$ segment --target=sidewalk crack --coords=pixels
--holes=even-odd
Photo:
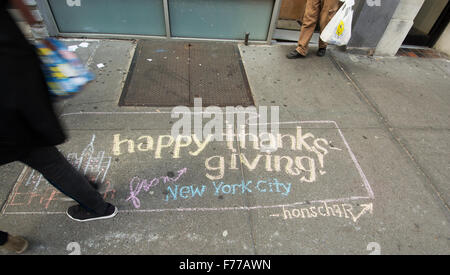
[[[336,67],[337,69],[341,71],[351,84],[357,92],[357,96],[370,107],[373,113],[376,114],[379,119],[387,132],[388,132],[394,142],[407,156],[410,161],[413,165],[421,174],[424,178],[426,182],[447,211],[447,214],[450,214],[450,207],[444,198],[441,192],[431,177],[419,163],[416,159],[414,155],[402,141],[398,134],[396,134],[395,129],[388,121],[376,105],[370,98],[364,91],[357,83],[357,80],[352,79],[349,73],[344,69],[343,65],[338,62],[334,56],[330,53],[329,57],[332,62]]]

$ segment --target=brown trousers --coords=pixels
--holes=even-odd
[[[339,0],[307,0],[306,7],[301,30],[300,37],[298,43],[297,52],[303,55],[307,55],[308,51],[308,46],[316,27],[318,22],[320,26],[320,32],[324,31],[323,30],[336,13],[340,6]],[[319,48],[326,48],[328,44],[319,39]]]

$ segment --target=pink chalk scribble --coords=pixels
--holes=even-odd
[[[131,200],[133,204],[136,209],[140,208],[140,199],[137,197],[143,188],[144,192],[148,192],[152,186],[153,187],[157,185],[161,182],[165,184],[166,183],[172,183],[176,182],[187,172],[187,168],[183,168],[178,171],[178,175],[176,177],[162,176],[154,178],[150,180],[140,178],[136,176],[131,179],[130,184],[130,196],[126,200],[127,202]]]

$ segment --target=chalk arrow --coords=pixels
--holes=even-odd
[[[355,222],[363,215],[368,212],[371,214],[373,214],[373,203],[368,203],[370,204],[361,204],[361,205],[363,208],[361,212],[356,216],[353,215],[353,213],[351,213],[354,223]]]

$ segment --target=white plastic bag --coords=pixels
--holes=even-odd
[[[353,16],[353,12],[354,0],[345,0],[344,3],[327,25],[320,35],[320,37],[324,42],[340,46],[347,45],[351,37],[351,29]]]

